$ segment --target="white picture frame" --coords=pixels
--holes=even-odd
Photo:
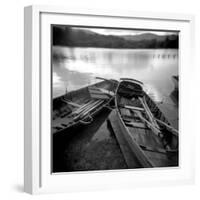
[[[192,122],[192,110],[189,108],[193,101],[187,93],[192,86],[191,78],[194,71],[193,57],[194,41],[194,17],[191,15],[143,12],[106,10],[89,10],[74,8],[68,8],[52,6],[30,6],[25,8],[25,28],[24,65],[25,83],[24,87],[25,93],[25,112],[24,145],[24,191],[32,194],[77,191],[86,191],[100,189],[109,189],[128,188],[144,186],[153,186],[192,183],[194,179],[194,130],[192,131],[188,122]],[[176,168],[148,169],[117,171],[109,171],[51,174],[51,137],[50,133],[51,95],[50,96],[51,89],[50,36],[50,24],[63,24],[111,27],[115,26],[120,28],[122,27],[157,30],[171,30],[180,31],[180,53],[179,57],[180,63],[179,67],[180,71],[180,112],[179,116],[180,138],[180,166]]]

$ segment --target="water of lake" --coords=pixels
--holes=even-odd
[[[145,85],[144,89],[158,105],[168,118],[174,127],[178,128],[178,106],[177,102],[173,100],[171,94],[174,89],[174,84],[172,80],[172,75],[178,75],[178,50],[170,49],[129,49],[115,49],[93,48],[71,48],[54,46],[52,50],[53,54],[52,64],[53,70],[53,98],[63,94],[67,91],[74,90],[99,81],[94,78],[98,76],[106,78],[118,79],[123,77],[136,79],[142,81]]]

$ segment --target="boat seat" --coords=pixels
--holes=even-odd
[[[132,115],[129,109],[124,108],[120,108],[121,114],[122,116],[131,117],[132,117]]]

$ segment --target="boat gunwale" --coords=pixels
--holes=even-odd
[[[91,111],[90,116],[93,117],[95,116],[105,107],[115,98],[115,95],[111,97],[100,105],[98,105],[100,106]],[[63,129],[58,130],[54,132],[53,131],[53,126],[51,126],[52,130],[52,134],[54,135],[55,134],[60,133],[74,126],[78,126],[82,124],[81,121],[82,120],[77,120],[79,121],[73,121],[72,124],[67,127],[63,127]],[[91,85],[89,86],[84,87],[77,90],[70,91],[68,94],[72,92],[76,92],[82,90],[87,89],[92,86],[95,86],[100,83],[106,82],[108,80],[104,80],[104,81],[99,82]],[[62,95],[53,99],[53,101],[56,100],[61,100],[62,102],[62,98],[66,96],[66,94]],[[115,89],[114,94],[116,93],[116,89],[118,86],[117,84],[117,87]],[[52,107],[53,109],[53,106]]]
[[[122,132],[126,138],[126,133],[130,138],[131,136],[131,135],[130,131],[126,125],[123,119],[122,118],[118,102],[118,96],[117,92],[120,86],[120,83],[125,82],[123,81],[127,81],[129,80],[123,80],[119,83],[117,88],[116,91],[115,102],[117,114],[119,121],[122,125],[124,128],[126,132],[125,134],[122,130]],[[138,157],[136,158],[140,157],[139,158],[138,160],[143,162],[144,160],[150,163],[151,163],[152,167],[156,167],[149,159],[145,154],[143,149],[132,139],[132,141],[134,145],[134,146],[140,151],[136,152],[140,154],[140,156],[135,155]],[[143,90],[145,97],[148,97],[151,102],[152,103],[155,105],[158,110],[159,113],[161,113],[161,115],[164,119],[164,121],[168,123],[170,126],[170,124],[167,119],[164,115],[160,110],[158,106],[153,101],[144,90]],[[173,135],[175,134],[171,133],[173,138],[174,136],[177,140],[178,142],[178,135]],[[130,81],[132,83],[136,84],[138,83],[132,82]],[[127,141],[128,143],[129,145],[129,141]],[[143,165],[144,167],[146,166],[144,165]],[[140,163],[143,164],[145,163]]]
[[[142,85],[143,87],[144,83],[135,79],[129,78],[120,78],[121,83],[123,81],[131,82],[132,83],[140,84],[141,87]]]
[[[133,152],[135,155],[137,159],[143,167],[154,167],[153,163],[151,163],[151,162],[144,153],[142,149],[139,146],[133,139],[132,141],[133,145],[135,145],[130,149],[134,148],[137,152],[138,153],[134,152]],[[131,137],[131,135],[121,116],[119,109],[117,98],[117,93],[120,86],[121,82],[125,82],[123,80],[119,82],[116,90],[115,99],[116,111],[118,112],[116,112],[120,123],[121,123],[124,128],[126,132],[125,134],[123,131],[122,131],[128,143],[129,143],[129,141],[126,136],[126,133],[128,133],[128,136]],[[139,156],[138,154],[139,152]]]

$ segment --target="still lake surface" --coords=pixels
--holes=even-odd
[[[53,69],[53,98],[54,98],[63,94],[67,91],[75,90],[88,85],[98,82],[95,77],[98,76],[110,79],[118,79],[123,77],[136,79],[142,81],[144,84],[144,89],[157,104],[164,113],[174,127],[178,129],[178,104],[173,99],[171,95],[174,89],[174,84],[172,80],[172,75],[178,75],[178,50],[174,49],[119,49],[97,48],[73,48],[54,46],[52,50],[53,54],[52,65]]]

